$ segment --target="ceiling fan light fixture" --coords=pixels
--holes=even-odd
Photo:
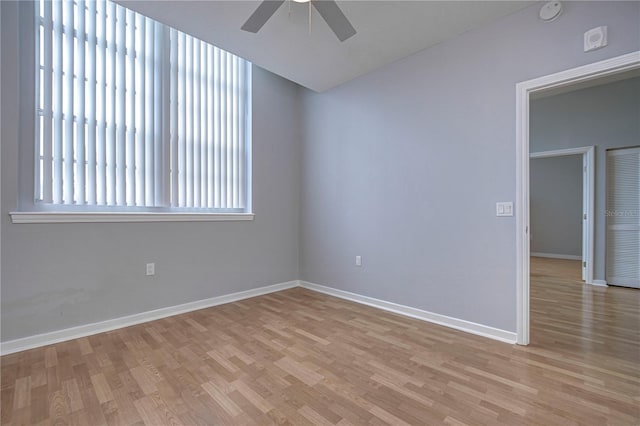
[[[356,34],[356,31],[339,7],[335,0],[293,0],[297,2],[309,4],[309,16],[311,20],[311,5],[313,5],[317,11],[340,41],[343,42]],[[242,26],[241,29],[252,33],[257,33],[264,25],[276,12],[286,0],[263,0],[258,7]]]

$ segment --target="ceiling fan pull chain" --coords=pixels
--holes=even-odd
[[[309,28],[309,33],[311,36],[312,28],[312,7],[311,3],[312,1],[310,0],[308,3],[308,10]]]
[[[291,15],[291,1],[293,0],[289,0],[287,1],[288,7],[288,18],[290,21]]]

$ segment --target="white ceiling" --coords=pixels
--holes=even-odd
[[[257,34],[242,31],[240,27],[253,12],[260,2],[252,0],[218,1],[163,0],[116,0],[121,4],[249,60],[257,65],[310,89],[320,92],[327,90],[380,67],[526,7],[534,2],[526,1],[379,1],[359,0],[337,1],[340,7],[357,31],[356,35],[341,43],[314,9],[312,13],[312,27],[309,35],[308,4],[290,3],[286,1]]]

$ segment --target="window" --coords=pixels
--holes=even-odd
[[[248,212],[250,178],[250,90],[251,65],[245,60],[109,1],[41,1],[36,6],[36,135],[34,179],[36,210],[109,212],[114,211],[193,212]]]

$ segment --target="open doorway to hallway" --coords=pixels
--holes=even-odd
[[[640,349],[639,315],[640,291],[607,285],[607,246],[610,242],[607,220],[607,150],[637,145],[640,140],[640,129],[637,118],[640,113],[640,78],[635,71],[627,76],[621,75],[615,80],[592,81],[589,87],[565,88],[559,93],[550,92],[530,99],[530,153],[559,152],[587,146],[594,146],[594,215],[588,214],[583,203],[584,161],[576,155],[552,156],[532,159],[529,167],[530,253],[530,343],[535,346],[580,351],[630,362],[637,359],[637,354]],[[585,284],[584,262],[585,256],[584,238],[580,238],[585,218],[593,220],[593,285]],[[626,254],[632,257],[638,255],[637,247],[625,246]]]

